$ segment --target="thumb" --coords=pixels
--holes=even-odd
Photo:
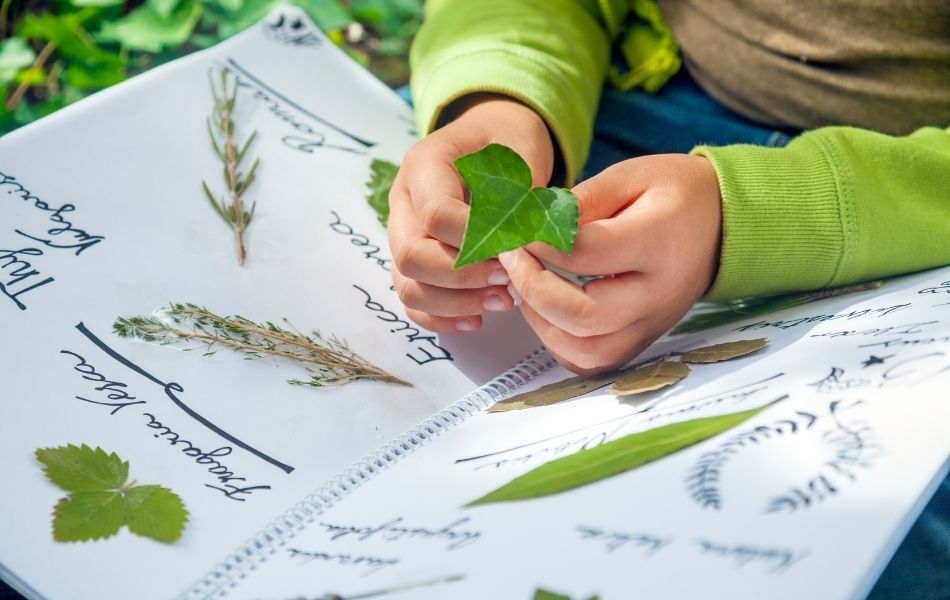
[[[634,203],[645,190],[645,177],[640,176],[640,169],[635,159],[630,159],[613,165],[575,186],[572,191],[578,199],[579,217],[579,226],[597,220],[610,218],[628,206]]]

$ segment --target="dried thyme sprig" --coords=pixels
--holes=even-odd
[[[233,79],[233,88],[229,89],[230,72],[225,66],[219,69],[220,82],[216,86],[213,75],[209,73],[209,82],[213,99],[212,115],[207,120],[207,127],[213,149],[224,165],[224,178],[228,193],[228,200],[217,200],[206,182],[202,179],[202,186],[205,194],[215,211],[234,231],[238,262],[243,266],[246,256],[243,236],[245,230],[251,221],[256,207],[256,201],[251,206],[250,211],[246,210],[242,196],[255,179],[255,174],[260,159],[255,159],[246,175],[240,172],[239,168],[250,146],[256,137],[257,131],[253,132],[239,149],[234,137],[235,129],[233,118],[238,88],[237,80]]]
[[[229,348],[251,359],[267,356],[281,357],[308,364],[307,370],[310,375],[308,380],[292,379],[287,383],[316,387],[342,384],[365,379],[412,387],[409,383],[371,364],[350,349],[345,341],[332,336],[327,339],[318,330],[306,335],[296,330],[287,320],[283,320],[290,329],[281,327],[269,321],[258,323],[241,316],[220,316],[201,306],[189,303],[171,303],[154,316],[118,317],[113,325],[114,332],[121,337],[138,339],[161,344],[169,344],[182,341],[194,341],[203,344],[206,356],[214,355],[218,346]]]

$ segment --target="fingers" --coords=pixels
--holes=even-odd
[[[555,359],[566,368],[583,376],[593,376],[619,368],[648,347],[662,332],[658,334],[649,333],[647,328],[639,324],[628,327],[620,331],[605,335],[583,337],[575,336],[552,324],[542,317],[528,305],[522,304],[521,311],[526,320]]]
[[[453,318],[433,316],[423,312],[407,308],[406,311],[407,316],[415,323],[425,329],[434,332],[441,333],[464,332],[476,331],[481,329],[483,322],[481,316],[477,315],[472,315],[463,317]]]
[[[500,312],[510,310],[513,305],[513,301],[505,286],[494,286],[472,290],[452,289],[433,286],[406,277],[394,270],[393,275],[394,285],[399,298],[406,307],[435,316],[454,317],[478,315],[484,312]]]
[[[396,270],[404,276],[428,284],[445,288],[470,289],[485,287],[491,285],[507,285],[509,281],[507,274],[497,260],[485,261],[467,266],[461,269],[454,269],[453,266],[457,253],[456,249],[440,241],[426,237],[419,226],[413,223],[405,211],[391,213],[389,229],[390,243],[393,254],[393,263]]]
[[[578,200],[579,216],[579,224],[583,225],[590,222],[611,217],[636,201],[645,190],[646,177],[640,176],[642,170],[635,158],[612,165],[598,174],[576,185],[572,190]]]
[[[636,272],[630,272],[619,276],[592,281],[581,287],[544,268],[542,264],[524,250],[519,249],[503,254],[499,257],[508,272],[512,285],[527,305],[547,321],[573,335],[589,337],[615,332],[630,326],[644,317],[652,304],[646,296],[648,288],[646,275]]]

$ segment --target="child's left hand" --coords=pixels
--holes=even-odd
[[[521,312],[550,352],[565,368],[590,376],[622,366],[671,328],[710,286],[718,269],[721,232],[721,200],[717,175],[707,158],[675,154],[644,156],[618,163],[573,188],[580,204],[580,222],[574,248],[570,256],[539,242],[499,256],[521,300]],[[544,268],[538,258],[577,275],[606,276],[579,286]]]

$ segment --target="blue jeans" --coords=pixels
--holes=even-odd
[[[661,153],[685,153],[698,144],[722,145],[740,143],[782,147],[798,132],[767,128],[751,122],[723,107],[702,91],[683,69],[654,96],[638,90],[627,92],[605,89],[598,111],[590,155],[583,174],[588,177],[619,161],[641,155]],[[906,537],[869,595],[868,600],[950,600],[950,476],[942,483]]]
[[[739,143],[778,147],[786,145],[798,132],[794,130],[767,128],[752,122],[721,106],[699,88],[683,69],[654,96],[638,90],[627,92],[605,89],[598,111],[590,155],[582,173],[588,177],[619,161],[646,154],[669,153],[685,153],[698,144],[724,145]],[[867,600],[950,600],[950,476],[941,484],[897,551],[870,594]],[[410,102],[408,87],[396,91]]]

